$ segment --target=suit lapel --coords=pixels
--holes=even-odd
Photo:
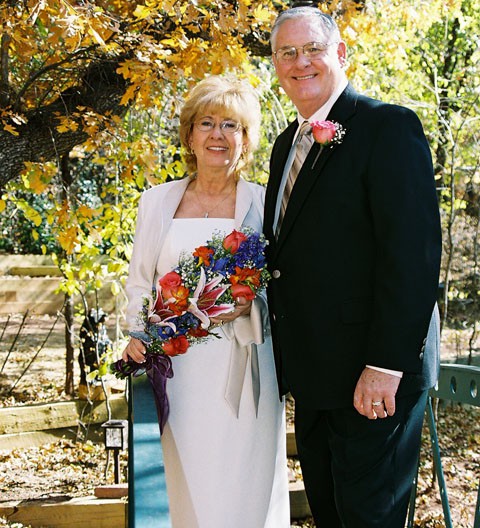
[[[299,174],[289,199],[288,205],[282,225],[277,243],[277,248],[279,248],[284,240],[288,237],[289,232],[301,210],[302,205],[310,193],[312,187],[318,179],[322,177],[321,172],[325,164],[338,145],[331,148],[322,146],[316,143],[311,148]]]
[[[341,144],[335,144],[332,146],[323,147],[317,143],[314,143],[303,165],[291,194],[276,246],[276,251],[279,251],[283,243],[287,238],[291,229],[294,224],[296,219],[302,208],[303,204],[311,192],[312,186],[316,183],[318,179],[324,177],[323,170],[327,162],[337,150],[341,155]],[[357,95],[350,84],[349,84],[333,106],[328,116],[328,120],[340,123],[346,130],[346,134],[348,134],[348,121],[354,113],[357,99]]]

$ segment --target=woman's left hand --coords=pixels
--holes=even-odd
[[[241,316],[245,315],[249,315],[251,310],[252,301],[248,301],[243,297],[239,297],[235,299],[235,309],[231,312],[222,315],[217,317],[212,317],[210,320],[212,324],[221,326],[222,324],[230,322]]]

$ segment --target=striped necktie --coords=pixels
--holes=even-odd
[[[299,173],[302,166],[313,143],[313,139],[310,125],[308,121],[303,121],[296,139],[292,146],[289,158],[294,160],[290,161],[291,165],[287,178],[283,195],[276,228],[276,236],[278,237],[290,196]]]

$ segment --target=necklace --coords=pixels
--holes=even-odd
[[[226,195],[212,207],[208,208],[201,202],[197,193],[196,189],[193,191],[196,199],[202,210],[204,210],[203,218],[209,218],[210,213],[214,211],[224,202],[231,196],[233,192],[236,188],[235,184],[227,195]]]

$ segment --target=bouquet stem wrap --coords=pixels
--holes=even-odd
[[[169,403],[166,390],[167,379],[172,378],[173,376],[172,362],[170,357],[166,355],[155,354],[149,356],[151,359],[151,364],[149,370],[146,371],[147,376],[151,384],[154,393],[154,397],[156,405],[158,420],[161,434],[163,434],[163,430],[168,418],[169,412]]]

